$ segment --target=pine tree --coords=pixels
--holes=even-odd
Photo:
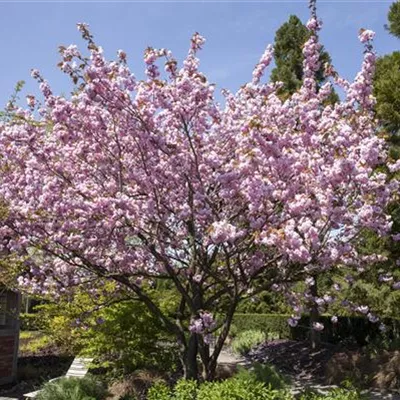
[[[392,35],[396,36],[396,37],[400,38],[400,1],[397,1],[392,4],[389,11],[388,16],[388,20],[389,24],[386,27]]]
[[[374,87],[374,94],[377,100],[376,110],[377,116],[380,120],[383,127],[387,133],[391,134],[390,142],[397,142],[400,138],[396,138],[400,133],[400,52],[394,52],[380,58],[377,62],[376,69]],[[395,159],[400,155],[399,153]]]
[[[277,31],[275,36],[274,55],[276,67],[271,71],[271,79],[273,82],[280,81],[284,84],[279,93],[284,100],[294,93],[301,87],[303,76],[303,60],[302,49],[304,44],[310,35],[310,32],[297,16],[291,15],[288,21],[283,24]],[[316,76],[319,85],[325,84],[326,79],[324,75],[324,67],[325,63],[330,63],[331,59],[328,53],[322,47],[320,54],[321,67]],[[329,102],[336,102],[338,98],[336,93],[332,93],[331,98]]]

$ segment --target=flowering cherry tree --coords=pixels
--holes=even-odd
[[[76,46],[61,47],[62,62],[58,65],[74,81],[74,90],[70,97],[57,96],[38,71],[33,70],[31,75],[38,80],[44,101],[41,105],[34,96],[27,96],[28,107],[13,109],[13,117],[0,126],[1,176],[0,194],[9,211],[1,231],[3,247],[26,255],[29,270],[20,277],[20,285],[31,292],[59,296],[78,285],[89,285],[108,279],[146,305],[178,339],[186,378],[198,378],[196,357],[200,356],[206,380],[213,378],[219,353],[226,338],[238,303],[264,290],[283,290],[294,304],[291,284],[304,280],[312,286],[313,279],[338,266],[354,269],[375,259],[362,257],[356,252],[355,241],[362,230],[368,228],[383,236],[390,231],[391,222],[384,211],[397,184],[374,168],[385,160],[384,141],[376,136],[371,88],[375,57],[371,47],[372,31],[364,31],[359,35],[366,48],[361,68],[352,84],[341,78],[328,66],[327,71],[345,92],[344,100],[334,105],[324,105],[332,89],[329,82],[317,91],[315,73],[319,68],[319,44],[317,34],[321,24],[314,15],[307,25],[313,34],[304,46],[304,81],[301,89],[283,103],[276,94],[280,83],[262,83],[262,77],[273,56],[273,49],[269,46],[254,69],[251,81],[234,94],[224,90],[225,104],[221,107],[214,99],[214,86],[199,69],[198,53],[205,41],[198,33],[193,35],[188,54],[180,68],[169,50],[148,48],[144,57],[147,79],[138,81],[129,69],[125,52],[119,51],[117,61],[107,61],[84,23],[77,25],[90,49],[90,57],[83,56]],[[159,280],[171,281],[181,301],[174,317],[166,316],[148,294],[148,287]],[[217,336],[211,352],[210,335]],[[33,248],[40,257],[31,257]]]

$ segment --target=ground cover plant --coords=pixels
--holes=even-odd
[[[27,109],[11,104],[0,126],[0,195],[7,211],[0,232],[3,250],[19,253],[26,261],[19,282],[23,290],[57,299],[83,288],[93,296],[98,296],[107,281],[115,284],[114,297],[124,293],[133,301],[141,302],[180,346],[180,358],[186,378],[199,379],[197,356],[201,359],[204,380],[214,379],[218,356],[227,338],[234,314],[240,301],[267,290],[282,293],[294,310],[289,323],[296,326],[302,312],[311,311],[312,316],[334,300],[341,287],[349,287],[369,266],[384,259],[380,254],[358,253],[357,238],[367,230],[381,236],[390,235],[391,219],[385,212],[398,187],[397,181],[377,167],[386,161],[385,141],[376,135],[377,127],[373,112],[372,82],[375,58],[372,47],[373,31],[363,30],[359,36],[365,50],[360,71],[353,82],[345,81],[328,65],[325,72],[345,93],[343,100],[332,104],[325,102],[333,91],[330,81],[318,88],[315,75],[320,69],[318,32],[321,26],[312,1],[311,18],[307,24],[310,34],[303,48],[303,77],[301,89],[283,101],[278,97],[279,83],[262,83],[262,77],[273,56],[273,49],[269,45],[254,70],[250,81],[235,93],[224,91],[225,103],[222,107],[214,99],[214,86],[200,70],[198,54],[206,40],[197,32],[192,37],[188,54],[180,68],[169,50],[148,48],[145,52],[146,80],[137,80],[129,69],[127,54],[119,50],[117,60],[107,61],[85,23],[77,26],[88,45],[89,57],[79,51],[76,46],[60,46],[60,68],[71,77],[73,84],[71,96],[57,96],[38,70],[31,71],[43,94],[43,103],[29,95]],[[177,298],[174,313],[166,313],[150,293],[164,282],[174,287]],[[376,322],[380,320],[367,305],[348,302],[342,304]],[[317,290],[317,281],[334,270],[340,271],[342,281],[331,280],[322,293]],[[400,283],[389,279],[385,284],[394,289],[400,288]],[[312,332],[320,331],[324,325],[314,320]],[[389,167],[393,174],[400,166],[397,162]],[[209,344],[214,334],[216,340],[211,352]]]
[[[98,379],[91,376],[89,376],[82,378],[61,378],[51,382],[46,383],[37,397],[38,400],[105,400],[107,396],[107,391],[103,383]]]

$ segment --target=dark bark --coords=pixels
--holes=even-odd
[[[197,334],[191,334],[189,339],[188,344],[184,351],[182,362],[184,371],[184,379],[191,379],[198,380],[199,376],[198,365],[197,361],[198,347],[198,341]]]

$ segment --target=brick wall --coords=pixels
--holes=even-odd
[[[13,374],[13,367],[15,347],[15,336],[4,336],[0,338],[0,377],[3,378],[11,377]]]
[[[7,291],[7,297],[6,307],[7,314],[4,322],[4,317],[0,328],[0,385],[12,382],[16,379],[17,371],[18,350],[19,340],[19,323],[18,316],[20,308],[20,297],[17,292]]]
[[[0,337],[0,384],[10,382],[15,378],[15,357],[17,342],[15,332],[6,332],[2,331]]]

